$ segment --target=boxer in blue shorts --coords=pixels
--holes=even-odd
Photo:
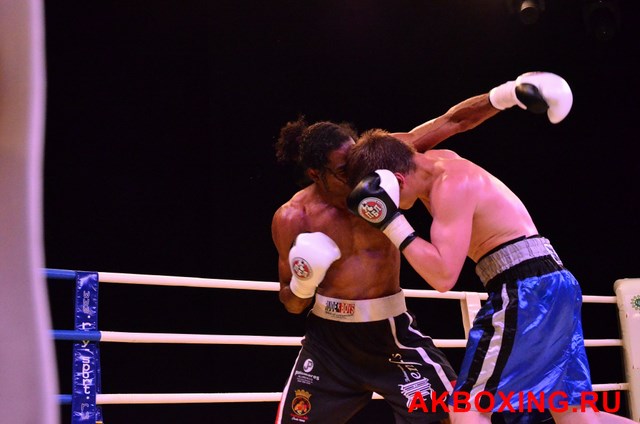
[[[562,409],[562,402],[580,407],[583,393],[592,392],[591,382],[581,325],[581,312],[582,296],[580,286],[572,274],[565,268],[547,239],[536,235],[528,237],[521,237],[495,248],[477,262],[476,272],[489,293],[489,298],[477,315],[469,334],[469,340],[456,392],[469,393],[472,400],[483,392],[487,395],[477,400],[481,409],[488,408],[490,399],[494,399],[493,410],[511,411],[545,409]],[[515,393],[507,401],[498,394]],[[521,358],[533,358],[523,363]]]
[[[543,394],[549,396],[537,408],[549,410],[557,423],[634,422],[626,418],[596,411],[583,401],[582,394],[591,392],[591,384],[581,325],[581,291],[577,281],[564,267],[548,240],[540,236],[531,216],[522,202],[507,186],[484,169],[449,150],[431,150],[418,154],[413,147],[383,130],[375,129],[363,134],[349,153],[347,160],[348,183],[353,188],[347,200],[350,210],[389,238],[415,270],[435,289],[444,292],[452,289],[456,283],[467,257],[477,263],[476,271],[489,293],[489,298],[474,320],[456,387],[449,400],[450,419],[454,423],[490,423],[492,413],[504,411],[505,402],[526,409],[532,397],[540,403]],[[557,75],[545,73],[528,73],[518,79],[537,86],[544,95],[544,103],[532,106],[546,111],[551,122],[560,122],[570,111],[572,100],[571,92],[565,81]],[[429,241],[418,236],[401,211],[412,207],[417,200],[421,201],[432,216]],[[490,91],[489,99],[498,109],[523,99],[512,93],[511,82]]]

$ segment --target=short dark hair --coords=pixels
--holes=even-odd
[[[384,130],[378,129],[371,129],[362,134],[355,145],[348,153],[346,170],[348,177],[348,184],[353,188],[365,176],[378,169],[387,169],[393,172],[407,173],[416,169],[416,167],[413,157],[416,151],[413,146],[400,140]]]

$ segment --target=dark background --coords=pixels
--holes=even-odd
[[[514,107],[468,133],[458,135],[441,144],[478,163],[510,185],[526,203],[542,234],[551,239],[562,259],[582,283],[584,294],[613,296],[613,282],[619,278],[639,277],[637,124],[639,90],[634,66],[639,57],[638,2],[621,0],[613,10],[615,29],[611,40],[596,39],[587,0],[549,0],[537,23],[525,26],[504,0],[288,1],[46,1],[47,107],[44,177],[44,219],[46,267],[63,269],[267,281],[277,281],[276,256],[269,229],[273,212],[297,190],[291,169],[276,165],[273,146],[281,125],[303,113],[311,120],[351,121],[360,131],[375,127],[402,132],[445,112],[452,105],[529,71],[542,70],[560,74],[570,83],[575,100],[570,115],[558,125]],[[293,347],[271,347],[102,343],[102,393],[280,392],[298,350]],[[214,334],[303,335],[305,318],[287,314],[274,293],[105,284],[100,286],[100,326],[101,330]],[[105,423],[273,423],[276,403],[249,404],[104,406]],[[409,300],[422,328],[435,338],[463,338],[457,305]],[[615,305],[584,305],[586,338],[619,338]],[[619,348],[590,348],[594,384],[624,381]],[[54,329],[73,327],[73,283],[53,280],[49,284]],[[56,341],[62,393],[70,393],[71,343]],[[352,422],[393,422],[384,403],[376,400]],[[482,290],[469,263],[456,290]],[[429,224],[422,209],[408,212],[410,221],[426,238]],[[402,277],[406,288],[428,288],[405,266]],[[458,366],[462,349],[449,349],[451,361]],[[64,406],[61,422],[71,422]]]

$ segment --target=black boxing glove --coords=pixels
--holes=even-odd
[[[399,209],[399,184],[394,174],[388,170],[377,170],[362,179],[348,196],[347,203],[349,210],[366,221],[374,227],[380,229],[401,251],[412,241],[417,237],[413,228]]]

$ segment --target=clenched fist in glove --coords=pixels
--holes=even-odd
[[[363,178],[352,191],[348,197],[347,202],[349,210],[383,232],[401,251],[412,241],[416,238],[415,231],[399,209],[399,184],[397,178],[390,170],[377,170]]]
[[[315,232],[311,233],[302,233],[297,236],[289,253],[289,262],[292,273],[292,277],[289,288],[298,298],[310,298],[314,296],[317,286],[321,283],[325,276],[328,269],[332,263],[341,257],[341,251],[333,240],[322,232]]]
[[[515,81],[509,81],[490,90],[489,97],[491,104],[496,108],[502,110],[517,105],[521,108],[536,113],[546,113],[550,122],[556,124],[563,120],[568,114],[572,106],[573,96],[568,83],[561,77],[555,74],[546,72],[529,72],[519,76]]]

